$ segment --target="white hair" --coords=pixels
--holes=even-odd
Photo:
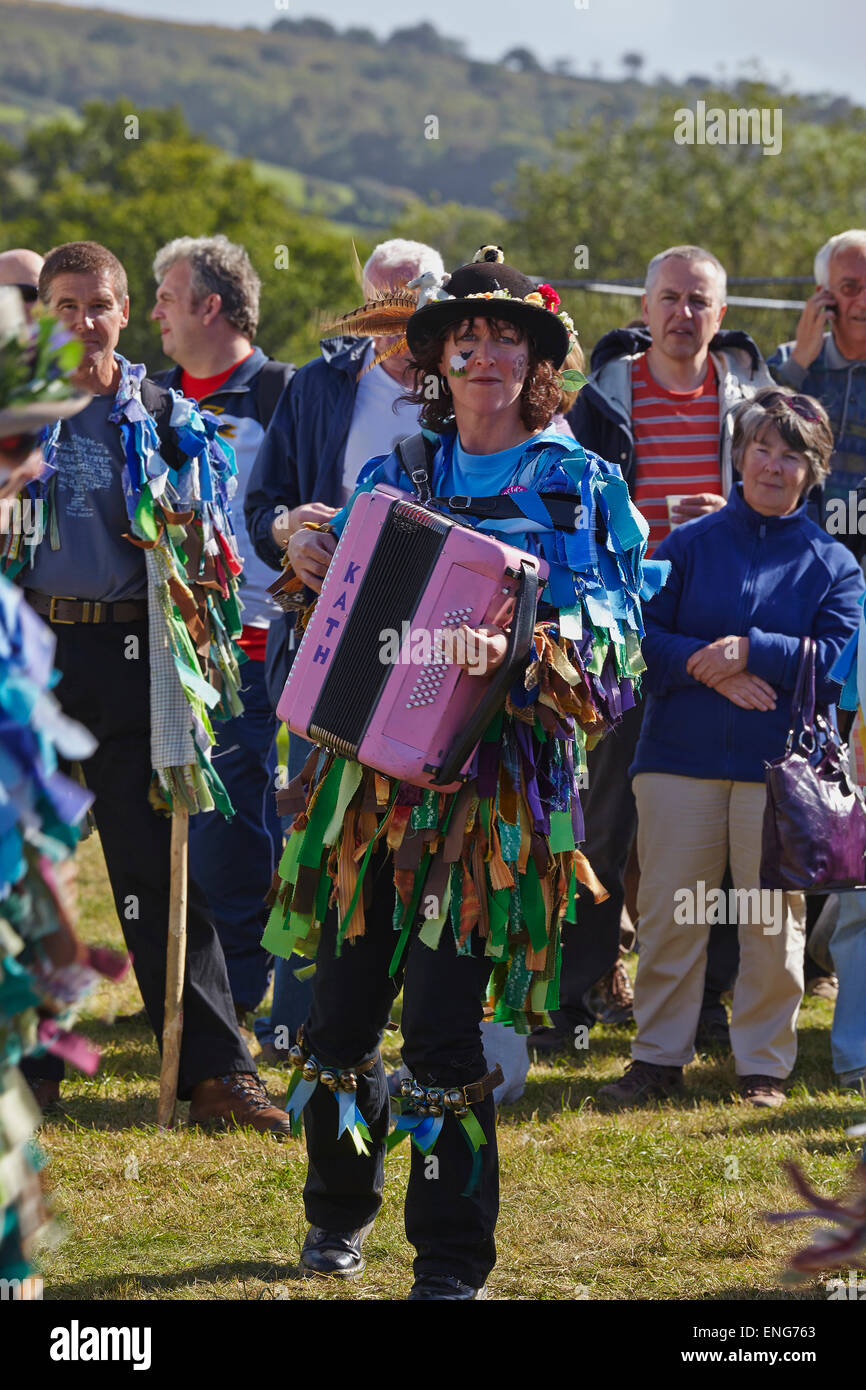
[[[830,264],[834,256],[839,253],[854,247],[866,249],[866,229],[849,229],[830,238],[820,249],[815,256],[814,265],[814,276],[817,285],[826,287],[829,283]]]
[[[445,267],[440,254],[430,246],[416,241],[394,238],[378,244],[372,252],[363,268],[364,292],[369,297],[370,290],[383,289],[383,280],[390,289],[396,290],[400,284],[429,271],[441,278],[445,273]],[[402,272],[402,274],[389,274],[389,272]],[[406,270],[411,270],[411,274],[405,275]]]
[[[725,268],[716,256],[704,248],[693,245],[679,245],[667,249],[653,257],[648,265],[645,279],[644,292],[648,294],[660,267],[667,260],[673,258],[684,260],[688,262],[706,262],[714,266],[717,274],[721,304],[725,302],[727,290],[727,280]]]

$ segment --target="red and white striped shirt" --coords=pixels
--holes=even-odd
[[[670,391],[660,385],[651,375],[645,353],[632,363],[632,424],[635,447],[635,473],[633,485],[633,500],[650,525],[649,556],[670,531],[666,498],[671,495],[692,495],[706,492],[722,494],[719,454],[719,417],[717,377],[713,363],[709,358],[705,379],[698,389],[686,392]]]

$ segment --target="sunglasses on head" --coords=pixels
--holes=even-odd
[[[805,420],[812,422],[820,422],[821,416],[816,412],[814,403],[809,397],[799,394],[787,395],[780,391],[765,396],[761,403],[765,409],[781,403],[792,410]]]

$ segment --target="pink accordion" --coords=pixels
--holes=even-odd
[[[546,579],[548,567],[542,560],[456,522],[390,486],[381,485],[357,497],[337,547],[276,710],[293,732],[399,780],[443,791],[455,791],[464,779],[481,736],[503,702],[531,646],[540,580]],[[507,604],[513,608],[506,659],[490,676],[473,676],[444,661],[437,648],[441,632],[465,623],[473,629],[500,618]]]

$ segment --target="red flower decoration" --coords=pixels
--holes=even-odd
[[[561,302],[560,297],[553,287],[547,284],[539,284],[536,291],[543,297],[545,308],[549,311],[554,313],[559,309]]]

